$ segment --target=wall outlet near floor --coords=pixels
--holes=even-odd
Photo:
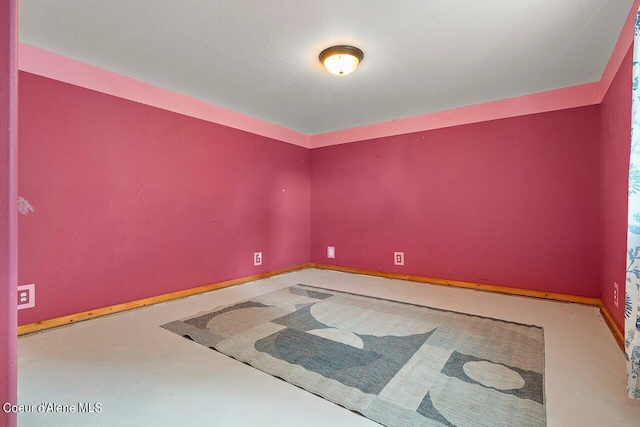
[[[35,284],[29,284],[27,285],[22,285],[17,287],[17,306],[18,310],[35,307]]]
[[[619,290],[618,285],[615,281],[614,283],[613,292],[613,301],[615,306],[618,307],[618,296]]]
[[[258,266],[262,265],[262,258],[263,260],[262,252],[254,252],[254,266]]]
[[[328,246],[327,249],[327,258],[335,258],[335,247],[331,246]]]
[[[404,252],[394,252],[394,265],[404,265]]]

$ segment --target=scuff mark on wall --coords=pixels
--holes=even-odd
[[[34,208],[27,200],[22,197],[18,197],[18,209],[19,213],[25,216],[28,216],[29,212],[35,212]]]

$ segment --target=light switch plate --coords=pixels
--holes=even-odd
[[[328,246],[327,249],[327,258],[335,258],[335,247],[331,246]]]

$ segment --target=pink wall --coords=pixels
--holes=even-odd
[[[315,149],[311,153],[311,262],[474,282],[594,297],[599,296],[599,255],[598,158],[599,110],[597,106],[586,107],[499,120]],[[393,251],[405,251],[405,267],[393,266]],[[336,260],[326,259],[326,245],[336,246]]]
[[[304,148],[26,73],[20,72],[20,193],[36,211],[19,219],[19,282],[36,284],[36,307],[20,311],[19,323],[24,324],[225,280],[297,265],[309,262],[309,151]],[[264,261],[261,267],[253,267],[253,251],[263,251]]]
[[[628,176],[630,149],[632,61],[632,49],[630,47],[600,107],[601,117],[601,161],[600,174],[601,186],[600,190],[601,206],[601,240],[602,244],[601,297],[622,328],[624,321],[624,293],[626,269],[626,251]],[[613,282],[619,283],[619,306],[615,307],[613,300]]]
[[[317,148],[345,143],[443,128],[500,119],[599,104],[601,100],[600,91],[601,86],[600,81],[586,84],[488,102],[420,115],[330,132],[311,136],[310,144],[312,148]]]
[[[310,141],[309,136],[301,133],[200,100],[113,72],[24,43],[19,43],[19,70],[34,74],[130,100],[204,120],[308,148]]]
[[[17,258],[17,103],[17,0],[0,1],[0,404],[8,403],[17,404],[17,335],[16,326],[17,316],[16,312]],[[0,426],[16,426],[16,414],[0,411]]]

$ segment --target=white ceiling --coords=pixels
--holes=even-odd
[[[195,0],[19,0],[19,29],[20,41],[112,71],[144,81],[260,119],[310,135],[597,81],[600,79],[634,0]],[[324,48],[337,44],[352,44],[364,50],[365,58],[356,72],[341,78],[324,71],[317,57]]]

